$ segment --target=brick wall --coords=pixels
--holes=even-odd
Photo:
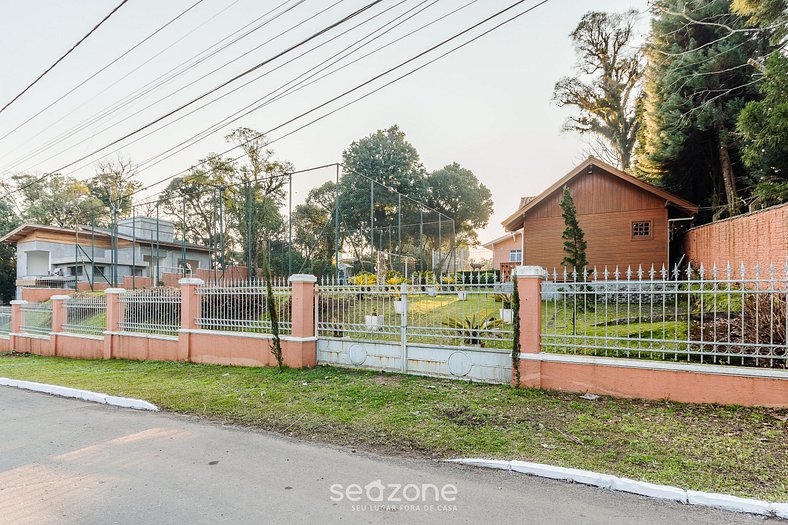
[[[739,264],[743,262],[749,273],[757,262],[761,265],[763,277],[768,277],[768,265],[773,262],[777,268],[776,274],[780,278],[785,278],[785,265],[788,260],[788,203],[716,222],[688,230],[683,241],[684,254],[696,265],[703,264],[709,268],[716,262],[719,268],[724,268],[728,260],[738,270]]]

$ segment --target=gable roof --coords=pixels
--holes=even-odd
[[[76,230],[69,228],[63,228],[55,226],[27,223],[21,225],[0,238],[0,243],[13,245],[24,239],[36,231],[45,231],[55,233],[67,233],[72,235],[76,235]],[[92,236],[97,239],[108,240],[112,238],[108,230],[101,228],[95,228],[92,232],[90,227],[79,226],[79,233],[85,241]],[[154,239],[135,238],[129,235],[117,234],[117,238],[145,245],[154,245],[158,242]],[[184,246],[189,250],[210,252],[210,248],[196,244],[187,242]],[[182,248],[182,243],[178,240],[172,241],[158,241],[159,246]]]
[[[616,177],[656,196],[665,200],[666,206],[670,205],[689,216],[693,215],[698,211],[698,206],[667,191],[642,180],[630,174],[612,166],[594,157],[590,157],[584,161],[533,199],[522,198],[520,206],[517,211],[502,221],[505,231],[512,231],[520,228],[515,223],[529,211],[537,206],[555,192],[559,190],[573,178],[585,172],[589,166],[593,165]]]
[[[520,232],[509,232],[497,238],[480,245],[486,248],[492,250],[495,245],[503,241],[511,239],[516,237],[520,235]]]

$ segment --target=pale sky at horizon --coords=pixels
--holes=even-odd
[[[560,77],[571,73],[576,59],[568,36],[587,10],[620,11],[632,8],[644,13],[648,0],[611,0],[589,1],[551,0],[544,5],[449,56],[359,102],[273,144],[279,158],[290,160],[299,169],[336,162],[350,142],[397,123],[418,151],[426,168],[431,171],[455,161],[472,171],[493,192],[494,214],[479,238],[484,242],[503,234],[500,221],[514,210],[520,196],[539,193],[584,158],[584,140],[560,131],[568,112],[550,103],[553,85]],[[290,0],[291,11],[131,105],[49,147],[46,143],[75,126],[275,7],[283,1],[204,0],[187,14],[85,85],[0,141],[0,177],[13,173],[45,173],[74,160],[148,122],[359,8],[368,2],[342,0],[322,14],[207,77],[199,78],[334,3]],[[368,23],[218,101],[134,143],[122,142],[121,153],[138,163],[179,143],[259,98],[410,9],[424,11],[341,63],[345,63],[469,2],[461,1],[385,0],[370,11],[217,93],[221,94],[367,19]],[[140,173],[146,184],[182,171],[210,152],[228,149],[223,136],[240,125],[264,132],[376,75],[512,3],[504,0],[479,0],[450,17],[370,57],[220,129],[203,140]],[[118,0],[16,2],[2,0],[4,16],[0,21],[0,66],[5,73],[0,80],[0,108],[116,6]],[[0,115],[0,137],[6,134],[197,0],[131,0],[39,83]],[[272,140],[412,68],[406,68],[270,134]],[[294,178],[294,203],[300,202],[308,190],[334,177],[331,169]],[[99,154],[62,173],[88,179]],[[181,90],[147,109],[142,108],[176,90]],[[537,2],[531,0],[510,12],[517,13]],[[200,105],[203,101],[163,122],[167,123]],[[641,34],[647,29],[646,15],[642,15]]]

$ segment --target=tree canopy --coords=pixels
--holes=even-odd
[[[585,15],[570,36],[576,50],[578,76],[561,78],[555,85],[553,99],[560,106],[572,106],[578,110],[578,114],[570,117],[565,126],[565,130],[592,135],[596,141],[591,149],[594,154],[623,169],[629,168],[639,125],[636,106],[639,85],[643,72],[642,56],[634,41],[637,14],[634,10],[619,14],[591,11]]]
[[[769,35],[749,29],[746,17],[732,11],[730,0],[658,0],[654,3],[650,41],[646,49],[648,65],[644,95],[643,120],[638,149],[638,168],[640,173],[657,180],[668,189],[690,200],[717,210],[714,216],[738,214],[746,202],[752,181],[741,162],[741,143],[736,133],[737,119],[745,104],[760,97],[750,58],[763,56],[769,52]]]

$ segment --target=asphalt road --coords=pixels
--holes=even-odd
[[[420,460],[381,457],[284,438],[270,434],[222,426],[179,415],[132,411],[0,387],[0,523],[150,524],[251,523],[492,523],[707,524],[768,522],[763,518],[689,506],[509,473]]]

